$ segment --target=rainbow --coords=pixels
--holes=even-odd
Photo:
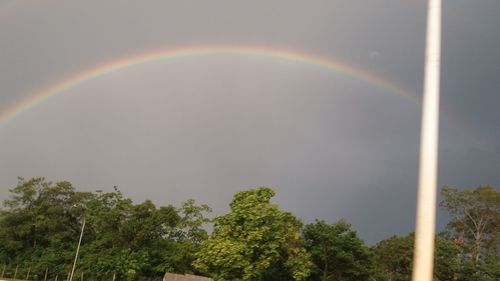
[[[105,63],[96,67],[85,70],[56,83],[39,92],[32,95],[16,103],[0,113],[0,127],[22,113],[50,98],[61,94],[70,89],[88,81],[123,69],[152,62],[168,60],[186,57],[199,56],[222,55],[234,55],[253,56],[288,61],[315,66],[356,78],[370,83],[387,90],[392,93],[420,102],[419,96],[403,88],[395,83],[385,79],[374,74],[352,66],[339,60],[335,60],[291,50],[259,47],[237,46],[204,46],[200,47],[187,47],[155,51],[144,53]]]

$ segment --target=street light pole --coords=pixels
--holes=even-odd
[[[419,182],[418,190],[416,224],[415,243],[412,278],[413,281],[433,281],[433,275],[436,205],[437,180],[438,146],[439,102],[440,72],[441,28],[441,0],[429,0],[428,5],[425,62],[424,93],[423,99],[420,153]]]
[[[72,281],[73,276],[76,265],[76,264],[78,257],[80,247],[82,238],[85,225],[85,216],[84,216],[80,235],[78,244],[72,269],[70,276],[70,277],[69,281]]]

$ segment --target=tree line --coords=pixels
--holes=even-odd
[[[0,212],[0,264],[3,268],[2,275],[12,274],[15,268],[29,269],[27,276],[32,280],[67,280],[72,267],[83,220],[85,224],[75,276],[85,275],[85,280],[145,280],[149,278],[161,278],[165,272],[195,274],[209,276],[215,280],[250,281],[308,280],[312,281],[357,280],[403,281],[411,278],[414,235],[392,236],[368,247],[346,220],[327,222],[320,220],[305,225],[291,213],[282,210],[271,200],[275,193],[274,189],[263,187],[237,192],[232,199],[229,212],[209,219],[210,207],[190,199],[179,206],[156,206],[150,199],[137,204],[122,194],[116,186],[112,192],[78,192],[69,181],[51,183],[42,178],[20,179],[13,189]],[[467,190],[445,187],[441,189],[442,200],[440,206],[449,213],[450,220],[446,230],[436,236],[435,280],[474,281],[500,280],[500,191],[488,185]],[[213,229],[210,235],[207,230],[210,223]]]

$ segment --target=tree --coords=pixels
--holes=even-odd
[[[291,214],[280,210],[276,204],[270,203],[270,199],[275,195],[273,189],[262,187],[257,189],[242,191],[235,194],[230,205],[231,212],[227,214],[216,217],[213,232],[210,238],[202,244],[195,261],[194,266],[201,271],[210,274],[217,280],[247,281],[288,280],[303,280],[309,275],[311,266],[310,257],[302,245],[300,234],[301,222]]]
[[[35,178],[28,180],[19,177],[17,186],[10,190],[10,198],[4,201],[4,206],[8,208],[2,211],[0,222],[0,239],[4,240],[0,247],[0,257],[2,257],[2,263],[20,264],[28,260],[33,272],[43,271],[49,264],[53,264],[56,270],[66,270],[71,261],[79,231],[79,220],[82,214],[81,209],[72,207],[76,204],[84,204],[94,196],[90,193],[75,191],[71,183],[64,181],[54,183],[48,182],[43,178]]]
[[[435,245],[434,278],[435,280],[440,281],[454,281],[458,278],[461,267],[459,257],[460,249],[455,240],[449,238],[445,233],[441,233],[436,236]]]
[[[492,254],[488,254],[484,257],[476,262],[472,260],[468,260],[462,261],[461,268],[460,268],[458,281],[496,281],[500,280],[500,256]]]
[[[103,280],[116,273],[118,278],[134,279],[139,276],[162,276],[166,271],[173,272],[190,273],[194,271],[191,264],[200,242],[207,238],[207,234],[203,227],[207,220],[203,214],[211,209],[205,205],[199,206],[191,199],[184,203],[181,208],[176,208],[170,205],[157,208],[152,201],[148,200],[136,205],[129,198],[124,198],[121,192],[115,188],[114,192],[105,193],[99,192],[95,199],[89,202],[87,210],[88,231],[86,233],[86,242],[82,250],[81,261],[83,268],[92,269],[92,276],[87,276],[96,280]]]
[[[169,243],[169,257],[168,259],[169,263],[167,269],[170,272],[185,273],[199,273],[193,269],[192,264],[196,258],[196,253],[200,250],[200,246],[202,242],[208,239],[208,234],[204,226],[211,221],[205,215],[213,211],[208,205],[196,205],[194,199],[189,199],[177,210],[180,216],[180,220],[177,226],[169,235],[174,243]]]
[[[448,187],[442,187],[441,194],[444,198],[439,205],[451,215],[451,220],[448,226],[458,240],[463,242],[464,257],[472,260],[476,262],[490,254],[499,255],[500,251],[500,192],[489,186],[480,186],[473,190],[460,190]]]
[[[406,281],[411,279],[411,271],[413,252],[413,241],[414,243],[413,235],[408,235],[403,237],[393,236],[379,242],[372,248],[374,254],[378,269],[385,278],[383,279],[390,281]]]
[[[157,207],[151,200],[138,204],[127,198],[115,187],[112,192],[97,191],[93,193],[76,191],[70,183],[66,181],[51,183],[41,177],[28,180],[20,179],[18,185],[12,189],[9,199],[4,202],[6,208],[0,211],[0,264],[17,265],[26,270],[31,269],[31,276],[43,274],[49,268],[49,277],[65,276],[72,265],[81,228],[82,217],[86,218],[86,226],[84,232],[76,272],[85,272],[85,281],[111,279],[116,272],[116,280],[129,280],[141,277],[155,277],[162,276],[166,270],[173,272],[195,272],[191,264],[202,240],[207,239],[207,234],[203,227],[207,220],[203,214],[210,209],[206,205],[198,206],[193,200],[189,200],[179,209],[170,205]]]
[[[209,223],[211,220],[205,217],[205,213],[211,213],[212,209],[207,205],[203,204],[199,206],[196,205],[194,199],[190,199],[182,204],[181,208],[178,209],[178,213],[181,214],[180,223],[179,222],[178,232],[176,232],[175,239],[183,241],[190,241],[198,244],[204,241],[208,238],[208,233],[203,227],[203,225]]]
[[[362,240],[358,238],[356,233],[346,221],[342,220],[335,223],[328,224],[323,221],[316,221],[315,223],[306,225],[303,231],[303,235],[307,251],[311,254],[314,265],[313,271],[311,277],[307,280],[313,280],[330,281],[336,280],[340,281],[349,280],[369,280],[373,273],[374,269],[374,263],[373,256],[369,249],[364,244]]]
[[[105,193],[100,193],[93,201],[88,204],[87,221],[89,226],[86,235],[85,243],[82,249],[81,262],[84,268],[94,269],[91,277],[99,280],[110,276],[114,273],[129,279],[139,276],[151,276],[160,275],[165,271],[160,265],[165,263],[164,257],[164,241],[169,232],[176,227],[180,219],[175,208],[169,205],[158,208],[149,199],[139,204],[133,204],[131,200],[126,198],[115,188],[115,192]]]
[[[411,233],[405,237],[393,236],[378,243],[372,248],[376,260],[377,268],[381,275],[381,280],[396,281],[407,281],[411,280],[414,239],[414,233]],[[436,236],[435,245],[434,280],[439,281],[446,281],[457,280],[460,265],[458,258],[459,249],[453,240],[448,239],[445,235],[441,234]]]

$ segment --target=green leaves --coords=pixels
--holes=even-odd
[[[387,280],[394,280],[401,281],[410,280],[411,276],[413,252],[414,236],[413,234],[402,237],[393,236],[379,242],[373,248],[378,269]]]
[[[379,272],[384,280],[392,280],[403,281],[411,279],[414,241],[414,234],[411,233],[406,236],[393,236],[378,243],[373,248]],[[435,243],[434,276],[434,280],[438,281],[459,280],[468,280],[463,278],[464,265],[460,259],[460,248],[455,241],[447,237],[444,233],[436,236]]]
[[[202,271],[210,274],[217,280],[303,280],[309,275],[311,264],[309,260],[309,256],[303,247],[300,238],[300,231],[301,223],[290,213],[281,211],[276,204],[270,203],[270,199],[275,195],[273,189],[262,187],[257,189],[243,191],[236,193],[230,205],[231,209],[230,213],[216,217],[213,234],[208,240],[202,243],[201,249],[198,253],[194,266]],[[284,279],[277,279],[280,275]]]
[[[448,187],[444,187],[440,192],[444,199],[440,204],[441,207],[449,212],[452,218],[448,226],[454,233],[458,239],[463,239],[466,252],[470,255],[473,260],[478,261],[483,255],[497,251],[497,247],[500,242],[500,192],[489,186],[480,186],[473,190],[460,190]]]
[[[84,215],[87,222],[83,237],[80,255],[77,265],[77,272],[85,271],[86,280],[99,280],[110,279],[115,272],[118,280],[131,280],[139,276],[162,276],[166,270],[177,272],[193,272],[192,262],[201,242],[209,236],[203,228],[208,219],[204,218],[209,209],[206,205],[198,206],[193,200],[189,200],[178,209],[170,205],[158,207],[149,200],[139,204],[135,204],[115,187],[112,192],[77,192],[69,182],[47,183],[42,177],[29,180],[21,179],[16,187],[11,190],[11,197],[4,203],[7,208],[0,213],[0,264],[18,264],[29,263],[33,274],[43,274],[46,268],[50,268],[51,276],[65,276],[72,265],[81,226],[81,221]]]
[[[459,242],[461,253],[463,274],[461,278],[465,280],[498,280],[500,277],[500,265],[499,261],[500,241],[500,191],[496,190],[490,186],[480,186],[472,190],[459,190],[454,188],[444,187],[441,191],[442,199],[440,206],[447,211],[452,216],[448,226],[457,242]],[[492,262],[495,258],[497,262]]]
[[[212,211],[207,205],[198,205],[191,198],[177,208],[171,205],[156,206],[150,199],[138,204],[125,197],[116,187],[110,192],[79,192],[67,181],[51,183],[42,178],[20,179],[17,186],[10,189],[11,195],[4,203],[5,209],[0,210],[0,263],[14,270],[16,266],[30,268],[32,276],[42,276],[49,267],[49,278],[66,276],[72,265],[83,217],[87,220],[76,272],[85,274],[85,280],[110,280],[115,273],[117,280],[136,280],[140,277],[162,276],[166,271],[180,273],[205,273],[217,280],[237,281],[344,280],[410,280],[413,254],[413,233],[403,237],[393,236],[368,249],[348,222],[342,220],[332,223],[317,221],[302,228],[302,223],[293,215],[280,209],[278,205],[271,202],[275,190],[265,187],[237,192],[230,204],[231,212],[216,217],[212,222],[205,216]],[[450,213],[449,233],[436,236],[434,280],[477,281],[500,280],[499,254],[500,220],[500,192],[488,186],[481,186],[473,190],[460,190],[446,187],[442,189],[441,207]],[[213,234],[208,235],[206,224],[214,222]]]
[[[303,232],[306,248],[311,255],[315,266],[310,280],[368,280],[374,270],[374,263],[373,256],[362,240],[358,238],[356,233],[346,221],[341,220],[332,224],[328,224],[323,221],[316,221],[315,223],[306,225]]]

